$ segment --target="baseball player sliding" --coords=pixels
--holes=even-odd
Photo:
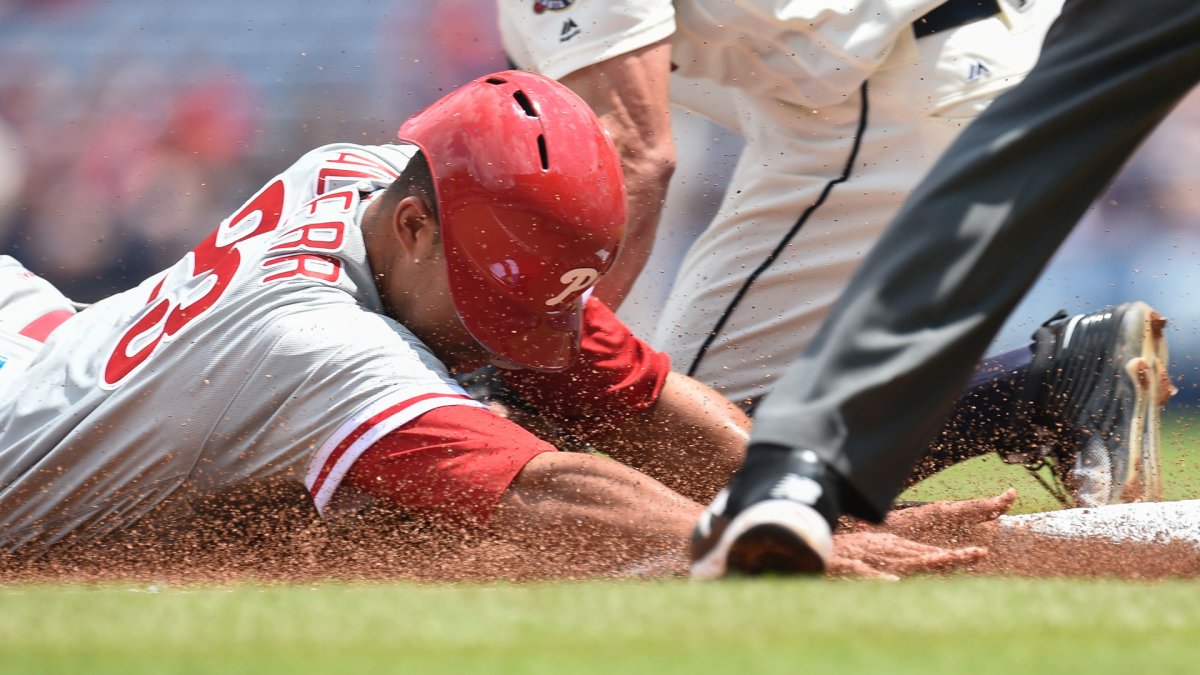
[[[178,263],[133,288],[75,313],[69,301],[10,257],[0,257],[0,354],[0,545],[14,556],[41,556],[78,546],[101,548],[114,538],[136,543],[140,528],[188,527],[227,495],[260,492],[262,509],[292,504],[292,485],[319,514],[331,518],[369,503],[404,514],[486,528],[498,536],[546,542],[589,540],[591,556],[644,557],[682,551],[701,506],[726,481],[742,455],[748,419],[716,392],[669,369],[669,359],[633,336],[590,291],[615,260],[625,225],[625,197],[617,155],[592,111],[565,87],[535,74],[504,71],[471,82],[404,123],[395,146],[329,145],[308,153],[260,189]],[[588,454],[566,453],[465,395],[451,374],[498,363],[523,397],[555,413],[556,424],[620,461]],[[908,572],[973,559],[983,552],[918,546],[885,532],[847,534],[848,556],[870,550]],[[999,510],[989,501],[978,509],[978,519],[993,518]],[[864,562],[843,569],[870,574]]]

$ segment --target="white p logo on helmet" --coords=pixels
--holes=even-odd
[[[567,286],[559,294],[544,303],[548,306],[557,305],[574,292],[585,289],[593,284],[599,277],[598,271],[592,268],[575,268],[564,273],[559,280]]]

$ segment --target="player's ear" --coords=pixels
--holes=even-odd
[[[438,226],[435,218],[427,206],[420,198],[411,195],[400,200],[395,210],[392,226],[397,240],[409,258],[415,261],[421,261],[436,253],[438,238]]]

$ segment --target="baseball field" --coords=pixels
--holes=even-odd
[[[182,584],[170,580],[96,583],[10,583],[0,587],[0,672],[174,673],[491,672],[503,673],[764,672],[1010,673],[1017,672],[1195,672],[1200,619],[1199,553],[1162,550],[1175,564],[1157,567],[1153,549],[1115,560],[1123,553],[1079,546],[1050,552],[1010,546],[997,565],[891,582],[853,580],[773,579],[698,584],[684,579],[501,583],[347,583],[343,582]],[[1052,509],[1055,503],[1019,469],[986,458],[965,464],[911,490],[911,499],[951,498],[993,493],[1012,483],[1022,491],[1017,511]],[[1190,449],[1200,445],[1200,425],[1176,416],[1166,427],[1167,499],[1189,499],[1200,495],[1200,473]]]

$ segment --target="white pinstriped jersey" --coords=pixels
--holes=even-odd
[[[430,409],[454,405],[480,406],[453,382],[442,365],[413,334],[385,315],[368,266],[359,220],[369,194],[391,183],[415,151],[415,147],[338,144],[315,149],[275,178],[175,266],[129,290],[93,305],[59,326],[25,371],[0,391],[0,545],[10,549],[47,545],[71,534],[89,541],[144,518],[187,514],[194,500],[228,489],[280,478],[305,484],[318,508],[324,510],[350,465],[372,442]]]

